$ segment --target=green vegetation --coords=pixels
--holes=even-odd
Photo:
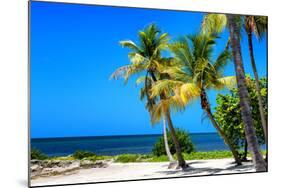
[[[192,35],[185,36],[170,44],[169,48],[174,57],[175,63],[171,66],[163,69],[163,73],[169,74],[169,78],[157,81],[156,83],[152,88],[152,93],[157,93],[164,91],[178,91],[173,95],[186,106],[194,98],[200,98],[201,107],[204,111],[219,134],[221,136],[232,152],[237,164],[241,164],[238,157],[238,154],[233,147],[231,143],[217,124],[212,113],[210,103],[208,99],[207,92],[210,89],[223,89],[227,87],[235,87],[235,76],[223,76],[223,69],[230,61],[232,57],[228,48],[223,49],[218,55],[216,59],[212,58],[214,55],[214,48],[219,36],[216,32],[211,32],[207,34],[203,34],[200,32]]]
[[[114,162],[126,163],[133,162],[168,162],[169,160],[167,156],[168,155],[162,154],[164,155],[156,156],[151,154],[147,155],[133,154],[122,154],[114,157],[115,158]],[[232,157],[232,153],[229,151],[211,151],[207,152],[195,152],[187,153],[183,152],[183,156],[185,160],[200,160],[215,159],[230,158]],[[175,159],[176,158],[176,154],[174,154]]]
[[[111,156],[99,156],[96,155],[92,156],[83,158],[83,160],[89,160],[94,162],[98,160],[104,160],[114,158]]]
[[[140,156],[141,155],[135,154],[124,154],[116,156],[115,162],[127,163],[128,162],[137,162],[137,161]]]
[[[111,78],[116,79],[123,78],[126,84],[129,78],[139,76],[135,82],[140,86],[140,99],[145,101],[145,106],[150,115],[152,126],[163,119],[164,131],[167,123],[168,130],[162,134],[167,135],[167,143],[161,137],[154,146],[151,155],[125,154],[114,156],[98,156],[88,151],[76,151],[72,156],[51,158],[61,160],[70,160],[74,159],[95,161],[97,160],[112,159],[116,162],[124,163],[133,162],[153,162],[172,161],[169,153],[173,154],[174,158],[178,160],[178,165],[183,168],[187,167],[185,160],[196,160],[230,158],[234,157],[236,163],[240,165],[242,160],[247,159],[247,155],[252,156],[256,171],[266,171],[267,165],[260,150],[260,145],[265,144],[267,133],[266,119],[267,115],[267,79],[258,79],[254,57],[252,39],[254,33],[260,40],[267,30],[267,17],[245,16],[218,14],[206,14],[202,22],[201,31],[183,36],[171,42],[168,33],[163,32],[153,23],[137,33],[137,43],[130,40],[120,42],[121,46],[130,49],[128,55],[130,63],[119,68],[112,74]],[[193,99],[200,99],[202,109],[224,141],[231,151],[196,152],[187,132],[174,128],[171,111],[184,111]],[[251,79],[245,75],[245,71],[242,59],[240,40],[242,26],[247,31],[250,57],[255,79]],[[231,93],[217,96],[217,104],[214,112],[207,95],[210,89],[219,89],[229,88]],[[225,48],[220,51],[215,51],[222,32],[225,28],[229,29],[229,37],[225,44]],[[236,76],[224,76],[224,67],[233,60]],[[49,158],[38,150],[32,150],[30,158],[43,160]],[[252,154],[248,155],[248,144],[252,150]]]
[[[77,159],[81,159],[79,160],[89,157],[93,157],[97,156],[93,153],[89,151],[84,151],[78,150],[72,155],[73,157],[73,158]]]
[[[231,141],[234,146],[236,150],[241,150],[240,155],[241,159],[246,160],[246,156],[247,150],[248,145],[246,141],[245,136],[244,124],[241,117],[241,112],[239,104],[239,99],[237,87],[230,90],[230,94],[221,95],[223,94],[217,95],[217,106],[215,109],[215,118],[226,135]],[[247,88],[249,92],[250,102],[251,108],[252,106],[251,112],[256,133],[258,140],[259,145],[265,144],[265,140],[264,135],[259,108],[258,97],[255,86],[255,81],[247,77]],[[263,105],[263,110],[267,116],[267,80],[263,77],[259,82],[261,90],[261,94]]]
[[[78,160],[89,160],[94,162],[98,160],[102,160],[113,159],[114,162],[119,163],[141,162],[167,162],[169,161],[168,156],[164,154],[165,155],[156,156],[152,154],[119,154],[121,155],[111,156],[102,156],[92,155],[94,156],[85,157]],[[210,151],[206,152],[193,152],[189,153],[183,152],[183,156],[185,160],[199,160],[218,159],[229,158],[233,157],[231,151]],[[37,160],[47,160],[45,159],[52,160],[76,160],[78,159],[71,156],[73,155],[69,155],[69,156],[58,157],[46,158],[41,158]],[[262,151],[263,155],[265,155],[266,151]],[[40,152],[42,156],[46,156],[46,155]],[[251,154],[248,154],[248,157],[251,157]],[[174,154],[174,157],[177,158],[176,154]]]
[[[130,51],[128,55],[131,64],[120,67],[110,76],[114,79],[124,78],[126,84],[128,79],[134,75],[139,75],[139,73],[145,73],[137,79],[136,83],[138,84],[143,83],[143,86],[140,90],[140,99],[142,100],[146,99],[146,108],[150,114],[152,124],[155,124],[156,121],[162,117],[166,119],[169,128],[171,132],[171,137],[174,143],[179,165],[183,168],[185,168],[186,164],[183,158],[179,143],[176,137],[174,128],[170,112],[170,108],[172,107],[175,109],[183,108],[181,104],[176,102],[179,100],[174,98],[172,93],[165,89],[155,95],[152,95],[151,89],[154,84],[161,80],[168,79],[169,75],[161,71],[166,68],[170,66],[174,63],[173,58],[162,57],[162,52],[167,50],[170,37],[169,37],[168,33],[163,33],[155,24],[151,24],[142,30],[137,33],[138,40],[136,43],[130,40],[122,41],[120,43],[122,46],[128,48]]]
[[[176,128],[175,131],[176,136],[179,142],[180,148],[181,146],[181,151],[186,153],[190,153],[196,150],[190,138],[188,132],[182,129]],[[166,152],[164,142],[164,138],[162,137],[158,139],[152,150],[153,155],[157,156],[166,155]],[[171,154],[175,154],[176,152],[175,147],[172,140],[170,131],[167,131],[168,142]]]
[[[186,160],[196,160],[213,159],[217,159],[230,158],[234,156],[232,155],[231,151],[212,151],[210,152],[194,152],[190,154],[185,154],[184,156]]]
[[[44,160],[48,159],[48,156],[43,153],[40,151],[36,149],[31,149],[31,159],[34,160],[35,159],[40,160]]]
[[[254,125],[254,120],[251,113],[251,107],[249,98],[249,94],[246,83],[246,78],[243,60],[242,61],[241,44],[241,33],[243,26],[247,33],[248,37],[248,44],[250,55],[251,63],[255,77],[256,85],[256,91],[259,97],[259,104],[260,114],[262,118],[262,123],[264,131],[264,136],[267,136],[267,126],[265,120],[264,114],[262,110],[262,102],[260,92],[261,92],[258,83],[259,81],[253,53],[252,36],[253,32],[257,33],[258,38],[260,39],[262,38],[258,37],[264,35],[267,31],[267,21],[266,17],[248,16],[242,16],[227,14],[207,14],[204,18],[202,28],[206,28],[205,31],[207,33],[215,27],[216,33],[220,33],[224,28],[228,28],[229,32],[229,38],[227,44],[231,48],[236,75],[237,84],[239,100],[239,106],[241,110],[241,117],[244,123],[245,137],[253,155],[253,161],[256,171],[266,171],[267,167],[267,162],[263,158],[260,149]],[[220,28],[217,31],[216,28]]]
[[[75,158],[71,155],[67,156],[59,157],[51,157],[48,159],[52,160],[56,160],[67,161],[75,160]]]

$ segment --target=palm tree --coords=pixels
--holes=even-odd
[[[158,93],[164,91],[164,89],[169,90],[177,90],[175,94],[179,95],[183,103],[187,104],[192,99],[200,96],[202,109],[204,110],[219,134],[224,140],[232,152],[237,164],[240,165],[241,163],[238,153],[235,149],[230,140],[228,139],[215,120],[211,110],[210,104],[207,97],[206,90],[213,88],[217,89],[221,89],[227,86],[231,87],[235,85],[235,77],[222,77],[222,71],[225,64],[231,59],[231,55],[227,48],[221,53],[215,61],[212,58],[212,54],[217,35],[214,33],[209,35],[203,34],[191,35],[184,37],[178,41],[170,45],[170,50],[174,55],[176,60],[181,66],[177,65],[177,67],[165,69],[164,72],[169,74],[172,79],[168,80],[161,80],[152,87],[152,96],[154,96]]]
[[[156,102],[157,98],[164,100],[166,95],[162,94],[156,97],[150,97],[150,87],[159,79],[159,75],[158,68],[162,61],[161,52],[167,47],[168,43],[169,37],[167,33],[163,33],[159,30],[155,24],[151,24],[143,30],[138,32],[139,45],[130,40],[120,42],[121,45],[130,49],[132,51],[128,54],[131,63],[128,65],[119,68],[112,74],[111,78],[116,79],[122,77],[127,81],[130,76],[143,72],[145,72],[144,81],[144,87],[141,91],[143,97],[145,96],[147,100],[147,110],[151,113],[154,106]],[[178,159],[179,166],[185,169],[186,164],[183,158],[181,151],[179,147],[179,143],[176,137],[171,118],[169,113],[164,114],[171,132],[172,139],[176,147],[176,151]]]
[[[256,66],[253,49],[252,38],[253,32],[260,41],[262,39],[267,30],[267,21],[266,17],[260,16],[244,16],[244,27],[248,37],[248,44],[251,61],[251,63],[255,79],[255,84],[258,98],[259,108],[261,119],[262,124],[265,137],[265,140],[267,140],[267,125],[265,116],[263,108],[263,104],[262,99],[259,82],[259,79]]]
[[[155,105],[152,111],[152,124],[154,124],[161,120],[161,116],[165,121],[167,120],[171,135],[172,139],[172,140],[177,139],[175,135],[176,135],[174,127],[172,122],[170,109],[173,109],[178,110],[181,108],[183,108],[183,104],[179,98],[178,99],[178,95],[170,96],[169,97],[163,92],[166,92],[162,90],[160,93],[161,93],[166,97],[162,97],[159,102]],[[178,161],[179,161],[179,166],[183,168],[189,167],[188,166],[187,164],[182,164],[181,162],[185,161],[182,155],[178,155],[178,153],[181,153],[181,149],[179,143],[175,143],[175,147]],[[165,149],[167,147],[168,147],[167,135],[165,139],[165,134],[164,136],[164,140],[166,143]],[[153,91],[153,86],[151,90],[154,92],[152,94],[152,96],[157,96],[158,94],[159,93],[155,94],[155,91]],[[160,80],[156,82],[157,85],[157,82],[161,82],[161,80]],[[165,140],[166,138],[166,142]]]
[[[150,112],[152,125],[156,124],[155,123],[160,121],[160,119],[158,119],[156,120],[154,116],[154,108],[156,104],[156,102],[155,102],[158,95],[154,96],[153,97],[150,91],[152,86],[153,81],[152,81],[151,77],[147,77],[147,78],[149,81],[148,87],[143,87],[141,90],[140,95],[141,100],[144,100],[146,93],[149,93],[149,96],[152,100],[153,98],[153,106],[149,106],[149,104],[147,101],[146,107],[148,110]],[[163,134],[165,150],[167,155],[170,162],[169,167],[167,168],[171,168],[174,166],[175,162],[175,161],[170,151],[169,145],[168,142],[167,134],[166,129],[167,129],[166,122],[166,118],[163,114],[162,118],[163,120]],[[136,83],[139,84],[144,80],[143,78],[139,78]],[[148,90],[148,92],[145,91]]]
[[[249,53],[250,53],[251,64],[253,71],[255,79],[256,89],[258,97],[259,108],[261,120],[265,137],[265,140],[267,140],[267,126],[266,119],[263,108],[263,104],[261,94],[258,75],[253,50],[252,38],[253,32],[258,39],[259,40],[261,40],[264,36],[267,31],[267,18],[264,16],[243,16],[244,20],[243,21],[243,25],[245,30],[247,34],[248,42]],[[220,33],[227,27],[227,16],[224,14],[207,14],[204,18],[202,25],[202,32],[205,33],[213,32]],[[241,19],[240,22],[240,26],[242,22],[242,20]]]
[[[245,75],[241,52],[240,39],[240,30],[239,23],[241,18],[239,16],[231,15],[227,15],[229,27],[230,35],[230,41],[234,62],[236,74],[239,96],[240,100],[241,114],[245,127],[245,131],[247,142],[249,147],[253,153],[253,159],[256,171],[266,171],[267,167],[265,162],[262,157],[256,136],[251,113],[251,109],[249,104],[248,91],[247,91]]]

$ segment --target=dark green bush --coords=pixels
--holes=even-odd
[[[196,150],[190,138],[188,133],[184,130],[176,128],[175,130],[177,139],[178,139],[181,149],[182,152],[189,153],[190,153]],[[166,152],[164,143],[164,139],[162,136],[156,143],[153,148],[152,151],[153,155],[160,156],[162,155],[166,155]],[[175,146],[172,140],[171,135],[169,131],[167,131],[168,142],[171,154],[175,154],[176,153]]]
[[[32,159],[43,160],[48,159],[48,156],[41,152],[40,150],[36,149],[31,149],[31,159],[34,160]]]
[[[84,158],[91,157],[95,157],[96,155],[92,152],[88,151],[84,151],[78,150],[73,154],[73,157],[76,159],[80,159],[80,160]]]

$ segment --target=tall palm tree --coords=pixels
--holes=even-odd
[[[252,38],[253,32],[260,41],[262,39],[265,34],[267,30],[267,18],[263,16],[244,16],[244,27],[247,34],[248,40],[248,46],[250,55],[251,63],[255,79],[255,84],[258,98],[259,108],[261,119],[262,124],[265,137],[265,140],[267,140],[267,125],[265,116],[263,108],[263,104],[262,99],[259,82],[259,78],[258,76],[257,69],[254,56]]]
[[[244,69],[241,52],[240,39],[240,30],[239,23],[241,18],[239,16],[231,15],[227,15],[230,34],[230,42],[232,50],[234,62],[235,67],[238,90],[240,100],[241,114],[245,127],[245,132],[248,145],[250,149],[253,153],[253,159],[256,171],[266,171],[267,167],[265,162],[261,154],[254,128],[253,123],[249,101],[248,93],[247,89]]]
[[[166,121],[167,123],[166,118],[163,114],[162,118],[163,120],[163,134],[165,150],[167,155],[170,162],[169,168],[171,168],[174,166],[175,162],[175,160],[172,155],[170,151],[169,145],[168,142],[167,133],[166,128],[167,130]],[[157,122],[158,122],[161,120],[159,119],[156,120],[154,116],[154,108],[156,104],[156,99],[158,95],[152,96],[150,91],[148,91],[149,93],[149,97],[153,99],[153,101],[154,105],[150,107],[148,101],[147,102],[146,107],[149,111],[151,116],[151,121],[153,125]],[[143,87],[140,92],[141,100],[144,100],[145,97],[147,92],[145,91],[147,90],[151,90],[152,85],[153,81],[152,81],[151,77],[147,77],[149,78],[149,82],[148,87]],[[136,82],[138,84],[139,84],[144,80],[143,78],[139,78]]]
[[[193,97],[200,97],[202,110],[204,110],[219,134],[224,140],[232,152],[237,164],[240,165],[241,163],[238,153],[229,139],[228,139],[215,120],[211,110],[210,104],[207,97],[206,90],[213,88],[217,89],[221,89],[227,86],[235,86],[235,77],[223,77],[222,72],[224,66],[231,59],[231,53],[226,49],[220,53],[217,59],[213,60],[212,56],[215,42],[216,42],[217,35],[214,33],[209,35],[203,34],[191,35],[184,37],[178,41],[170,45],[170,51],[174,54],[175,58],[181,65],[171,69],[166,69],[164,72],[168,73],[173,80],[160,80],[156,85],[152,87],[152,96],[156,91],[163,92],[164,88],[175,88],[179,91],[174,93],[180,95],[183,103],[187,104]]]
[[[144,82],[144,88],[142,93],[144,93],[147,100],[147,110],[151,113],[157,99],[158,98],[165,100],[165,95],[161,93],[158,97],[150,97],[150,87],[159,79],[159,75],[158,68],[162,61],[161,52],[167,47],[168,43],[169,37],[167,33],[163,33],[159,30],[155,24],[151,24],[143,30],[138,32],[139,45],[130,40],[120,42],[121,45],[130,49],[132,51],[128,54],[131,63],[128,65],[119,68],[112,74],[111,78],[116,79],[122,77],[127,81],[130,76],[143,72],[145,73]],[[176,151],[178,159],[179,166],[183,168],[187,166],[184,160],[180,149],[178,140],[176,137],[169,111],[165,115],[169,128],[171,132],[172,139],[176,147]]]
[[[159,75],[160,79],[155,82],[151,89],[151,97],[155,97],[160,95],[160,99],[154,107],[152,111],[152,123],[154,124],[160,121],[161,117],[167,119],[168,123],[172,124],[171,115],[170,110],[179,111],[184,110],[185,106],[188,101],[184,102],[183,101],[179,92],[184,92],[185,90],[185,95],[188,100],[191,100],[199,95],[197,88],[191,89],[193,88],[186,88],[186,84],[179,81],[175,84],[182,84],[181,91],[176,88],[170,87],[169,84],[172,78],[171,73],[174,77],[177,73],[172,71],[181,65],[173,58],[163,58],[164,61],[158,66]],[[175,135],[175,131],[173,127],[170,130],[171,136]],[[176,150],[181,151],[180,145],[175,145]],[[182,156],[177,155],[177,158],[182,157]],[[184,87],[186,89],[182,89]]]
[[[256,87],[258,98],[259,106],[259,110],[261,118],[262,125],[265,137],[265,140],[267,140],[267,126],[266,119],[263,108],[263,104],[261,94],[259,83],[259,79],[255,62],[253,50],[252,37],[253,33],[255,34],[259,41],[260,40],[261,40],[267,31],[267,18],[264,16],[243,16],[244,19],[239,21],[239,23],[240,27],[242,23],[247,34],[249,51],[250,54],[251,64],[254,74]],[[212,32],[221,33],[227,26],[227,16],[224,14],[208,14],[204,17],[202,25],[202,32],[204,33],[208,33]],[[229,43],[230,39],[228,39]]]

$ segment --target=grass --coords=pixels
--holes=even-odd
[[[114,158],[111,156],[99,156],[95,155],[95,156],[86,157],[81,160],[89,160],[94,162],[98,160],[104,160]]]
[[[115,156],[115,158],[114,162],[128,163],[129,162],[166,162],[168,161],[168,157],[166,155],[158,156],[150,155],[130,154],[121,154],[123,155],[119,155]],[[217,159],[228,158],[232,158],[232,155],[230,151],[212,151],[210,152],[194,152],[189,154],[185,153],[183,153],[184,159],[187,160],[198,160]],[[176,155],[174,155],[175,160],[176,159]]]
[[[183,156],[184,154],[184,159],[187,160],[197,160],[214,159],[231,158],[232,158],[232,153],[229,151],[213,151],[209,152],[193,152],[189,154],[184,153]]]
[[[75,158],[71,155],[63,157],[53,157],[48,159],[53,160],[60,160],[64,161],[71,160],[75,160]]]
[[[115,163],[116,162],[119,163],[140,162],[165,162],[169,161],[167,156],[165,155],[160,156],[156,156],[152,154],[124,154],[113,156],[99,156],[92,153],[80,152],[78,156],[72,155],[67,156],[63,157],[53,157],[48,159],[53,160],[73,160],[77,159],[82,160],[89,160],[94,162],[98,160],[102,160],[113,159]],[[216,159],[231,158],[233,157],[231,152],[229,151],[211,151],[207,152],[193,152],[189,154],[183,152],[183,156],[185,160],[201,160]],[[263,153],[265,156],[266,151],[262,151],[262,155]],[[176,158],[176,153],[174,156],[175,160]],[[250,153],[247,157],[251,157]]]
[[[122,155],[117,155],[115,159],[115,162],[125,163],[132,162],[139,162],[138,158],[142,155],[134,154],[120,154]]]

